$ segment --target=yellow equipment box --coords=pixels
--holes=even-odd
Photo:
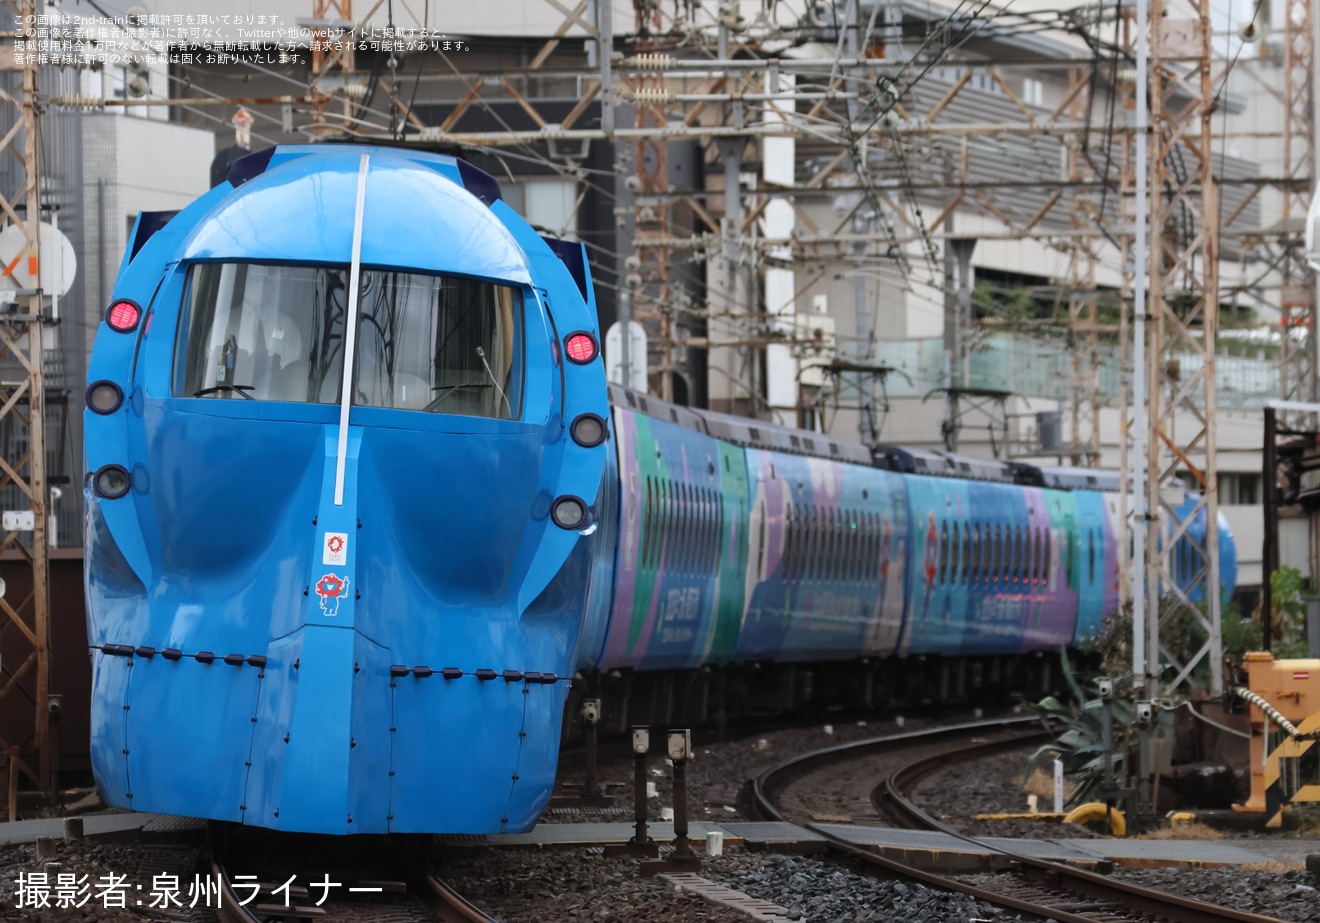
[[[1269,827],[1280,826],[1285,805],[1297,802],[1320,802],[1320,706],[1320,659],[1275,660],[1268,652],[1252,652],[1245,655],[1244,665],[1247,675],[1247,688],[1233,690],[1250,704],[1251,736],[1251,795],[1245,804],[1233,806],[1237,811],[1266,813]]]

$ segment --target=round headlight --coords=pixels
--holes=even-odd
[[[563,496],[555,500],[551,508],[551,517],[553,522],[560,527],[569,530],[579,529],[585,526],[588,518],[586,504],[581,500],[572,496]]]
[[[607,433],[606,426],[604,419],[593,413],[588,412],[577,416],[571,424],[570,431],[572,438],[578,445],[588,448],[595,447],[605,441]]]
[[[123,392],[116,383],[106,380],[99,380],[88,386],[85,396],[86,404],[89,409],[98,414],[109,414],[119,409],[123,401]]]
[[[117,499],[126,495],[131,487],[131,481],[129,473],[124,467],[116,464],[109,464],[99,468],[93,477],[93,488],[97,495],[105,499]]]

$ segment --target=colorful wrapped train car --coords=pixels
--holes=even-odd
[[[275,147],[236,162],[226,181],[177,214],[140,216],[93,349],[87,394],[86,585],[93,667],[93,765],[102,793],[112,805],[294,831],[338,834],[521,831],[533,825],[551,793],[569,684],[627,690],[635,677],[661,678],[671,692],[688,676],[779,677],[790,700],[812,697],[801,681],[819,664],[825,677],[865,676],[871,701],[916,663],[954,664],[955,686],[984,686],[1020,659],[1085,640],[1116,603],[1115,514],[1101,474],[981,462],[901,448],[877,452],[822,436],[672,405],[606,385],[590,274],[582,245],[542,238],[501,200],[495,180],[454,157],[361,145]],[[1231,536],[1220,539],[1226,587],[1235,573]],[[637,698],[609,706],[622,721],[640,709]]]

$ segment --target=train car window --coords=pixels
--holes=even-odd
[[[872,516],[869,512],[863,512],[858,514],[861,520],[860,526],[863,531],[863,537],[861,549],[859,553],[859,580],[864,581],[870,581],[872,577],[873,562],[874,558],[875,537]]]
[[[939,545],[938,582],[942,584],[946,581],[949,559],[949,528],[948,521],[946,520],[941,523]]]
[[[873,582],[878,575],[879,539],[879,533],[876,513],[867,512],[865,518],[867,533],[867,543],[865,553],[863,575],[865,580]]]
[[[781,574],[784,579],[789,579],[791,566],[790,555],[792,539],[793,519],[793,511],[791,505],[786,512],[783,530],[783,553],[781,559]]]
[[[719,492],[713,489],[707,489],[709,522],[708,541],[706,552],[706,569],[709,574],[715,574],[718,570],[721,536],[720,526],[722,502]]]
[[[815,515],[816,530],[818,539],[815,576],[818,581],[823,583],[829,581],[835,550],[835,537],[833,533],[829,510],[823,508],[813,507]]]
[[[707,573],[708,551],[708,504],[705,488],[695,484],[691,489],[695,512],[694,536],[692,553],[693,563],[693,572],[697,574],[703,574]]]
[[[1050,585],[1053,574],[1053,552],[1055,541],[1055,531],[1052,529],[1046,531],[1045,540],[1045,571],[1043,581],[1047,587]]]
[[[810,524],[804,520],[807,515],[807,508],[794,503],[793,510],[794,525],[796,538],[793,542],[798,550],[794,554],[796,559],[793,563],[793,580],[807,580],[807,570],[810,565],[810,552],[812,552],[812,543],[810,543]]]
[[[834,544],[834,554],[831,563],[831,579],[836,582],[846,579],[847,542],[843,524],[845,515],[841,509],[835,507],[830,513],[830,523],[832,536]]]
[[[651,565],[652,545],[652,537],[654,529],[654,513],[652,477],[648,474],[645,479],[645,494],[641,541],[641,566],[646,567]]]
[[[999,580],[999,532],[1000,526],[996,523],[992,534],[988,525],[987,528],[987,542],[989,549],[989,568],[987,572],[987,579],[994,581]]]
[[[961,552],[960,523],[955,520],[952,525],[950,553],[952,557],[950,572],[950,582],[954,584],[958,583],[960,579],[960,570],[966,557]]]
[[[1018,583],[1022,575],[1022,531],[1020,526],[1015,525],[1012,527],[1010,576],[1014,583]]]
[[[836,571],[839,552],[838,534],[835,525],[835,510],[823,507],[820,511],[822,533],[825,544],[825,553],[821,559],[821,582],[830,582],[836,579]]]
[[[811,556],[814,546],[809,508],[804,505],[800,506],[795,504],[798,520],[797,524],[798,536],[798,560],[795,567],[796,579],[805,580],[810,576],[811,562]]]
[[[971,536],[970,567],[969,582],[974,584],[979,578],[980,571],[982,546],[981,527],[979,522],[972,524],[969,529]]]
[[[850,582],[854,577],[854,571],[856,559],[856,548],[853,513],[841,509],[840,516],[843,544],[843,551],[841,563],[842,579]]]
[[[972,523],[962,523],[962,582],[967,585],[972,579],[972,574],[969,573],[972,568]]]
[[[853,580],[862,581],[868,578],[867,554],[870,539],[866,512],[855,511],[852,515],[852,534],[854,543],[853,574]]]
[[[676,485],[676,497],[679,515],[677,535],[678,551],[682,572],[691,573],[691,551],[694,544],[692,530],[693,509],[690,497],[690,485],[685,482],[681,482]]]
[[[1041,542],[1041,530],[1037,527],[1032,527],[1031,532],[1031,583],[1039,583],[1043,565],[1043,554]]]
[[[703,564],[704,572],[711,574],[716,572],[718,533],[716,528],[717,512],[717,501],[715,492],[707,487],[703,492],[705,497],[706,531],[703,552]]]
[[[1093,584],[1095,579],[1095,560],[1094,537],[1093,529],[1087,529],[1087,536],[1088,566],[1088,584]]]
[[[851,539],[848,528],[848,513],[842,509],[836,509],[835,514],[836,531],[839,548],[838,561],[836,567],[836,580],[845,581],[849,578],[849,560],[851,552]]]
[[[1036,568],[1036,557],[1035,530],[1030,524],[1023,528],[1024,559],[1023,576],[1023,583],[1034,583]]]
[[[476,280],[380,269],[363,269],[360,284],[360,316],[353,404],[504,419],[520,417],[522,394],[522,294],[514,287]],[[340,398],[348,268],[343,266],[295,266],[248,263],[207,263],[190,267],[188,329],[180,328],[174,392],[180,395],[335,404]]]
[[[653,566],[658,570],[661,565],[665,538],[664,531],[666,526],[663,494],[664,490],[663,482],[658,476],[655,481],[654,539],[652,549]]]
[[[867,576],[866,554],[869,544],[869,533],[866,527],[866,514],[855,511],[852,518],[853,526],[854,555],[853,560],[854,564],[853,579],[857,581],[865,580]]]

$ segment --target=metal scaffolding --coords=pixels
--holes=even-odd
[[[8,756],[10,779],[9,817],[16,819],[15,783],[20,774],[42,791],[51,790],[50,635],[48,604],[46,454],[42,331],[44,322],[41,289],[19,290],[14,312],[0,315],[0,360],[18,373],[14,379],[0,381],[0,420],[27,437],[10,443],[26,446],[19,457],[0,458],[0,489],[15,485],[28,502],[27,510],[6,510],[0,554],[20,557],[31,569],[31,589],[20,600],[0,596],[0,642],[7,654],[16,649],[25,652],[17,662],[7,655],[0,676],[0,703],[6,708],[20,708],[24,699],[34,719],[26,736],[0,741]],[[16,260],[25,260],[28,275],[38,279],[40,221],[37,112],[37,58],[26,53],[21,62],[21,92],[2,94],[4,104],[16,110],[14,128],[0,140],[0,157],[6,153],[23,163],[22,181],[18,188],[0,190],[0,211],[7,222],[22,229],[27,244]],[[23,50],[34,32],[34,0],[8,1],[18,26],[8,39]]]
[[[1207,656],[1213,694],[1222,693],[1218,519],[1215,350],[1219,318],[1219,250],[1218,185],[1212,156],[1214,99],[1211,0],[1152,0],[1150,11],[1150,115],[1151,121],[1149,310],[1146,385],[1147,392],[1146,543],[1146,678],[1148,694],[1156,697],[1163,688],[1176,689]],[[1209,635],[1202,648],[1183,665],[1160,641],[1159,626],[1181,608],[1193,614]],[[1175,510],[1181,498],[1172,486],[1185,471],[1200,492],[1190,509]],[[1202,357],[1200,367],[1187,372],[1177,358],[1185,353]],[[1177,676],[1164,686],[1160,658],[1171,663]],[[1199,541],[1192,531],[1198,516],[1210,524]]]

